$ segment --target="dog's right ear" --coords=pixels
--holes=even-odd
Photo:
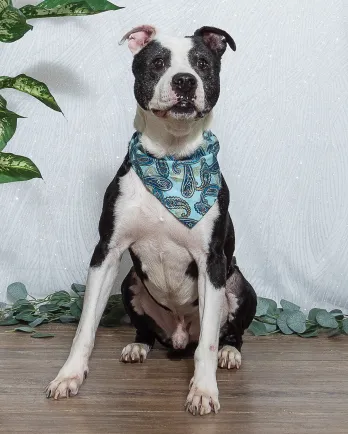
[[[128,46],[133,55],[136,54],[154,38],[156,34],[156,28],[150,25],[142,25],[137,27],[136,27],[131,30],[124,35],[119,44],[123,44],[128,39]]]

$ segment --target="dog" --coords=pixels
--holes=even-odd
[[[257,301],[255,292],[238,267],[234,256],[235,242],[234,230],[229,211],[229,191],[217,163],[218,141],[209,129],[213,108],[219,99],[221,59],[228,46],[235,52],[235,42],[226,31],[212,27],[201,27],[191,36],[175,38],[160,35],[154,26],[142,25],[131,30],[123,38],[134,56],[132,66],[135,79],[134,92],[137,103],[137,110],[134,124],[136,132],[131,139],[128,152],[114,179],[106,190],[99,225],[100,239],[91,259],[82,314],[68,359],[55,378],[46,388],[47,397],[59,398],[76,395],[88,372],[88,361],[94,345],[96,331],[117,275],[122,254],[128,249],[134,264],[121,287],[125,308],[136,330],[135,340],[123,349],[120,360],[126,363],[144,362],[156,340],[174,350],[181,351],[193,344],[196,348],[194,354],[194,371],[185,408],[194,415],[203,415],[220,410],[216,377],[217,368],[240,368],[243,331],[250,325],[255,314]]]

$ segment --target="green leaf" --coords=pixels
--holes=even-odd
[[[11,316],[10,316],[0,321],[0,326],[5,326],[18,324],[20,322],[16,320],[16,319]]]
[[[257,321],[253,320],[251,324],[248,329],[248,330],[256,336],[264,336],[269,334],[269,333],[266,328],[264,323],[261,323]]]
[[[33,338],[47,338],[54,337],[55,335],[51,333],[41,332],[35,332],[30,336]]]
[[[344,315],[342,311],[338,309],[333,309],[335,310],[331,310],[330,313],[334,316],[336,320],[340,320],[344,319]]]
[[[75,301],[75,302],[80,309],[81,311],[83,308],[83,298],[80,298]]]
[[[325,311],[324,309],[318,308],[315,308],[311,309],[308,315],[308,320],[309,320],[316,323],[317,321],[316,322],[316,317],[318,313],[318,312]]]
[[[277,306],[276,302],[270,299],[262,297],[258,297],[257,300],[257,308],[255,316],[260,317],[258,316],[263,316],[276,310]]]
[[[23,326],[24,327],[19,327],[13,330],[15,331],[19,331],[27,333],[31,333],[35,330],[31,327]]]
[[[2,13],[4,9],[5,9],[9,6],[11,6],[11,4],[9,0],[0,0],[0,14]]]
[[[342,329],[345,334],[348,334],[348,318],[343,320],[341,325]]]
[[[37,80],[24,74],[22,74],[12,78],[5,76],[0,76],[0,88],[12,88],[28,94],[34,97],[40,101],[47,106],[56,111],[61,112],[61,110],[48,88],[44,83]]]
[[[20,313],[15,315],[16,320],[20,320],[23,321],[28,322],[28,323],[33,321],[36,320],[37,317],[33,315],[32,315],[30,311],[23,311],[25,312],[20,312]]]
[[[41,178],[41,174],[38,168],[30,159],[26,157],[13,154],[0,152],[0,184],[4,183],[29,180],[35,178]]]
[[[35,306],[29,301],[25,299],[18,299],[12,306],[12,311],[16,313],[25,312],[23,311],[30,312],[34,312],[35,310]]]
[[[309,338],[318,336],[318,331],[316,330],[310,330],[312,331],[307,331],[303,333],[299,333],[299,336],[305,338]]]
[[[3,9],[4,3],[3,0],[0,5],[0,42],[5,42],[7,43],[14,42],[21,38],[27,32],[33,28],[33,27],[26,22],[26,19],[22,12],[10,5],[8,5]]]
[[[6,108],[7,104],[7,102],[0,94],[0,108]],[[1,2],[1,0],[0,0],[0,4]]]
[[[44,304],[39,307],[39,311],[42,313],[54,312],[59,310],[59,306],[55,305],[57,304],[49,303],[45,303],[47,304]]]
[[[117,305],[112,307],[108,313],[102,317],[102,319],[100,323],[101,325],[107,327],[111,327],[120,325],[121,321],[121,320],[125,314],[125,311],[123,305]]]
[[[0,152],[4,149],[6,145],[13,136],[17,126],[17,119],[23,117],[11,111],[6,108],[7,103],[5,99],[0,95]]]
[[[52,17],[71,16],[79,16],[92,15],[100,13],[109,10],[116,10],[120,9],[120,8],[107,1],[103,5],[97,6],[92,7],[89,3],[96,3],[90,1],[68,2],[64,2],[61,0],[53,2],[51,1],[45,1],[38,5],[27,5],[19,9],[24,14],[27,19],[38,18]],[[54,6],[48,6],[54,3],[61,3]]]
[[[277,324],[282,333],[288,335],[293,334],[293,332],[289,327],[287,324],[287,317],[293,314],[289,311],[284,311],[280,313],[280,315],[277,320]]]
[[[26,298],[28,294],[26,288],[24,284],[20,282],[14,282],[7,287],[7,295],[11,301],[15,301]]]
[[[50,296],[50,302],[54,304],[58,304],[62,302],[64,303],[70,301],[71,297],[69,293],[66,291],[57,291]]]
[[[277,319],[272,317],[268,315],[263,315],[265,316],[258,317],[258,320],[264,323],[269,324],[277,324]]]
[[[321,311],[316,314],[316,319],[317,323],[323,327],[328,328],[337,328],[338,326],[338,324],[334,316],[330,313],[324,310]]]
[[[81,284],[74,283],[71,285],[71,289],[77,294],[80,295],[84,293],[86,289],[86,286]]]
[[[282,299],[280,302],[280,304],[284,310],[295,311],[299,311],[300,309],[301,308],[297,305],[286,300]]]
[[[59,317],[60,322],[65,323],[67,323],[76,322],[76,318],[75,316],[67,315],[63,315]]]
[[[265,327],[267,331],[268,332],[270,333],[275,331],[277,330],[277,326],[276,324],[272,324],[264,323]]]
[[[288,327],[292,330],[297,333],[304,333],[306,330],[306,319],[305,315],[301,312],[298,311],[294,311],[293,313],[288,316],[287,316],[286,320]]]
[[[75,301],[72,299],[71,298],[69,302],[67,302],[61,301],[57,302],[57,306],[67,308],[71,309],[70,308],[71,304]]]
[[[81,315],[81,310],[77,303],[76,304],[76,300],[70,307],[70,311],[71,315],[75,317],[76,319],[80,319]]]
[[[29,322],[29,326],[34,328],[35,327],[41,324],[45,321],[45,318],[43,317],[39,317],[37,318],[33,321],[30,324]]]
[[[108,302],[110,304],[118,304],[123,303],[122,298],[122,294],[114,294],[110,296]]]
[[[72,2],[68,0],[45,0],[37,5],[37,6],[50,9],[65,5],[77,4],[84,3],[96,13],[111,10],[118,10],[123,8],[118,6],[117,6],[110,2],[106,0],[87,0],[84,2]]]

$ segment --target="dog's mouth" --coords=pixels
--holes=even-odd
[[[158,117],[165,118],[163,117],[171,116],[176,118],[180,118],[191,117],[197,111],[195,106],[194,99],[190,99],[181,97],[177,103],[165,110],[158,110],[152,109],[152,112]]]

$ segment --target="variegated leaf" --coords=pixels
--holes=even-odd
[[[41,174],[39,170],[36,166],[30,159],[26,157],[13,154],[0,152],[0,183],[5,183],[19,181],[25,181],[34,178],[41,178]]]
[[[109,10],[116,10],[120,8],[106,1],[101,5],[95,5],[94,1],[66,2],[65,4],[62,0],[54,2],[48,2],[46,1],[38,5],[27,5],[19,9],[28,18],[26,19],[51,17],[68,16],[80,16],[97,14]],[[58,4],[50,7],[49,4],[54,4]]]
[[[8,142],[12,137],[16,129],[17,123],[17,118],[22,118],[17,114],[6,109],[6,101],[0,94],[0,151],[2,151]]]
[[[117,6],[110,2],[106,0],[85,0],[85,4],[86,2],[90,8],[96,12],[94,13],[103,12],[101,11],[115,10],[122,9],[122,7]],[[37,5],[42,8],[50,9],[75,3],[70,0],[45,0]]]
[[[97,14],[86,2],[77,2],[55,7],[50,9],[38,6],[31,5],[27,5],[21,8],[21,12],[25,15],[27,19],[38,18],[52,17],[67,16],[79,16]]]
[[[8,0],[0,0],[0,15],[3,11],[3,10],[7,8],[10,4]]]
[[[6,108],[7,102],[0,94],[0,108]]]
[[[4,42],[8,43],[13,42],[19,39],[27,32],[32,29],[32,26],[27,23],[24,15],[20,11],[9,4],[4,8],[4,0],[0,0],[0,42]]]
[[[37,80],[24,74],[22,74],[12,78],[4,76],[0,77],[0,88],[12,88],[29,94],[36,98],[47,106],[56,111],[62,112],[61,110],[48,88],[44,83]]]

